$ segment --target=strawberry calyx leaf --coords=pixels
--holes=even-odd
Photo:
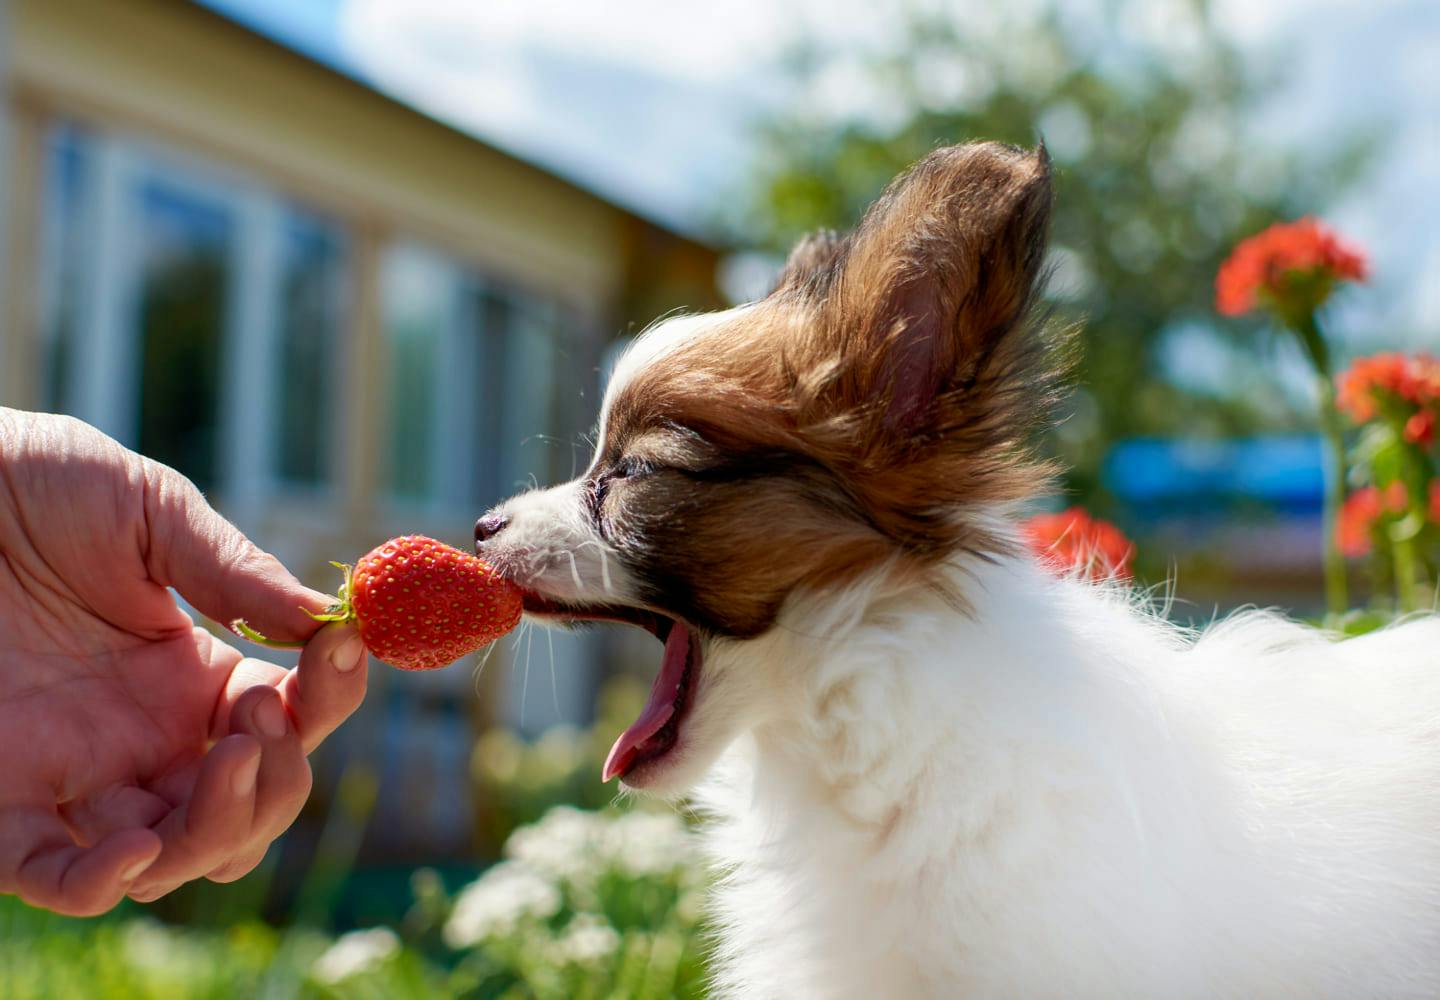
[[[314,621],[322,623],[353,623],[357,617],[350,597],[352,585],[353,566],[332,561],[331,564],[342,571],[343,581],[336,595],[335,603],[331,604],[324,612],[317,613],[301,608]],[[305,641],[283,641],[271,639],[253,628],[242,617],[229,622],[229,629],[238,636],[256,644],[279,649],[299,649],[304,647]]]

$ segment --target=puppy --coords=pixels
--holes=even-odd
[[[1192,637],[1158,618],[1119,587],[1053,577],[1023,551],[1012,517],[1018,503],[1046,489],[1051,470],[1030,447],[1054,400],[1065,347],[1035,316],[1052,185],[1046,155],[989,143],[939,149],[891,184],[851,236],[817,235],[798,246],[768,298],[727,312],[668,319],[637,340],[609,381],[593,464],[575,482],[514,497],[478,522],[479,551],[525,589],[528,613],[552,623],[613,619],[648,629],[665,644],[650,702],[609,753],[604,778],[671,797],[693,792],[708,816],[707,842],[722,873],[716,893],[719,992],[738,997],[1440,997],[1440,620],[1430,617],[1344,643],[1271,614],[1246,613]]]

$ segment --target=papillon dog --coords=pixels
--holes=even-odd
[[[1047,488],[1053,470],[1033,445],[1062,388],[1068,337],[1044,320],[1039,291],[1053,183],[1047,155],[985,142],[936,150],[891,184],[849,236],[822,233],[799,244],[767,298],[726,312],[666,319],[635,341],[608,381],[593,464],[574,482],[513,497],[477,522],[477,550],[525,590],[528,615],[548,623],[623,621],[655,634],[664,650],[648,704],[610,750],[603,777],[699,805],[715,864],[716,990],[735,997],[1440,997],[1440,619],[1431,616],[1347,641],[1265,612],[1243,613],[1193,635],[1169,623],[1121,585],[1054,575],[1021,545],[1015,511]]]

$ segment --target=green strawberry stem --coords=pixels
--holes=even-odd
[[[343,572],[343,582],[336,596],[336,602],[319,614],[301,608],[313,620],[323,623],[351,623],[357,619],[350,596],[353,569],[351,565],[332,561],[331,564]],[[299,649],[305,647],[306,641],[286,641],[274,640],[257,631],[240,617],[230,622],[229,627],[233,633],[253,643],[277,649]]]

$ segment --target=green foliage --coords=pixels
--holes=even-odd
[[[800,49],[791,66],[802,97],[763,126],[764,151],[755,181],[750,230],[777,251],[815,227],[849,228],[890,178],[937,145],[983,137],[1032,146],[1043,135],[1057,164],[1057,197],[1052,235],[1057,267],[1051,295],[1058,318],[1086,323],[1079,391],[1055,443],[1085,489],[1093,489],[1103,443],[1136,434],[1236,434],[1260,428],[1306,428],[1309,421],[1269,385],[1260,365],[1234,367],[1235,384],[1216,388],[1175,376],[1163,362],[1167,338],[1189,328],[1246,353],[1266,346],[1255,324],[1219,329],[1213,321],[1212,290],[1217,265],[1236,240],[1275,220],[1315,210],[1364,164],[1366,143],[1358,141],[1325,157],[1287,158],[1245,139],[1247,116],[1262,88],[1230,42],[1209,22],[1204,3],[1168,3],[1150,11],[1148,36],[1138,6],[1105,8],[1117,23],[1089,24],[1060,7],[1031,20],[975,18],[993,25],[988,31],[911,3],[899,18],[900,40],[859,53]],[[837,81],[868,113],[830,96]]]
[[[477,818],[482,840],[499,845],[516,827],[536,821],[555,805],[570,804],[589,809],[602,809],[616,800],[615,786],[600,783],[601,768],[611,742],[639,713],[648,695],[648,682],[625,674],[609,681],[599,694],[595,724],[584,730],[556,726],[533,743],[527,743],[502,726],[480,736],[471,757],[471,774],[476,786],[474,798],[483,810]]]
[[[222,928],[184,928],[158,922],[132,906],[99,921],[56,917],[0,896],[0,977],[8,1000],[68,997],[183,1000],[238,997],[377,998],[662,998],[703,996],[706,974],[701,907],[705,881],[694,846],[694,835],[673,811],[585,811],[563,806],[511,835],[504,859],[451,898],[430,871],[417,872],[413,882],[416,903],[400,929],[370,928],[335,937],[303,927],[280,931],[250,918]]]

